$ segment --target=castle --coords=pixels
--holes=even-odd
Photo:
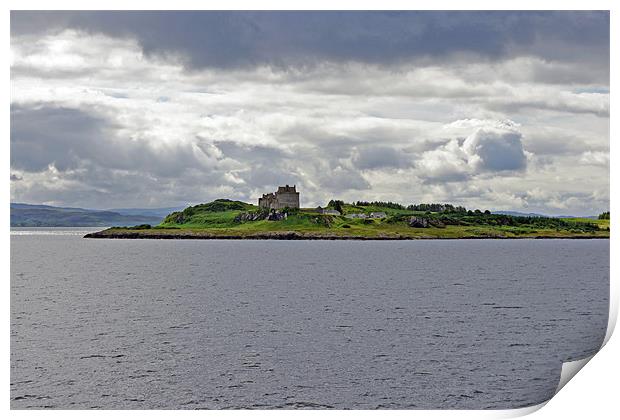
[[[300,208],[299,194],[296,190],[295,185],[291,187],[287,185],[283,187],[281,185],[275,193],[264,194],[258,201],[258,207],[265,209],[272,209],[277,210],[285,208]]]

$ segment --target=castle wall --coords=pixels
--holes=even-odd
[[[297,192],[294,193],[290,192],[284,193],[277,193],[277,208],[282,208],[286,207],[293,208],[299,208],[299,193]]]
[[[284,187],[279,187],[277,192],[273,193],[265,194],[257,201],[260,208],[280,210],[286,207],[291,208],[300,208],[299,194],[296,190],[295,186],[291,187],[287,185]]]

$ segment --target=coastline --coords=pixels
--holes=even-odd
[[[233,234],[195,231],[179,232],[155,232],[151,230],[128,230],[116,231],[108,229],[102,231],[85,234],[84,238],[107,239],[174,239],[178,240],[189,239],[212,240],[315,240],[352,240],[357,241],[380,240],[438,240],[471,239],[610,239],[609,235],[541,235],[532,235],[510,236],[493,234],[487,235],[471,235],[456,237],[448,237],[419,234],[420,235],[386,234],[373,236],[363,235],[340,235],[327,233],[287,231],[261,232],[242,234]]]

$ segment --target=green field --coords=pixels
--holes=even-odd
[[[579,218],[568,218],[564,219],[564,220],[576,222],[581,223],[591,223],[596,224],[599,228],[604,229],[606,229],[610,227],[610,219],[599,219]]]
[[[158,225],[151,227],[147,225],[135,227],[116,227],[104,231],[94,237],[151,237],[172,238],[176,237],[279,238],[288,235],[293,238],[358,239],[425,239],[492,238],[532,238],[541,237],[564,238],[609,238],[609,220],[575,219],[562,219],[497,215],[478,211],[422,212],[374,204],[358,205],[342,203],[339,207],[343,214],[339,216],[322,214],[315,209],[286,210],[287,216],[284,220],[265,220],[269,212],[262,211],[256,206],[242,202],[220,199],[213,202],[187,208],[183,211],[170,214]],[[385,212],[386,218],[346,218],[351,214],[368,214],[372,212]],[[411,217],[426,221],[427,227],[412,227]]]

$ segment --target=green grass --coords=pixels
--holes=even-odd
[[[563,220],[565,220],[574,222],[587,223],[591,223],[596,224],[599,228],[604,229],[606,229],[610,227],[610,219],[600,219],[578,218],[567,218]]]
[[[180,223],[167,219],[158,226],[174,227],[201,228],[223,228],[232,227],[234,223],[234,219],[239,213],[239,211],[230,210],[232,211],[214,212],[203,212],[192,215],[186,220],[184,222]]]
[[[256,211],[258,207],[250,204],[241,202],[224,199],[219,199],[212,202],[189,207],[180,212],[174,212],[167,216],[159,226],[161,227],[212,228],[216,227],[223,228],[230,227],[234,224],[234,219],[239,213],[250,211]]]

